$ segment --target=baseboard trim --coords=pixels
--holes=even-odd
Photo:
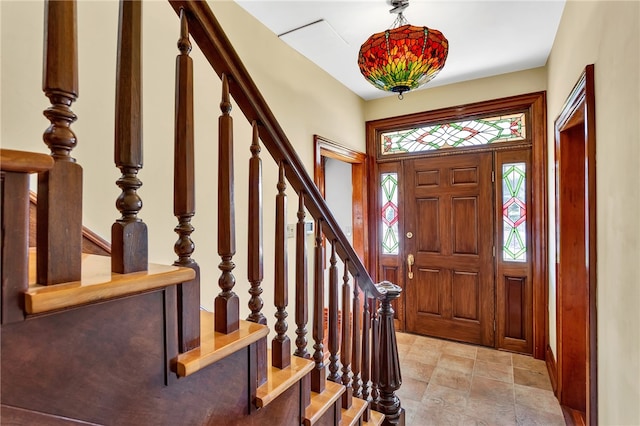
[[[569,426],[586,426],[585,413],[575,410],[565,406],[561,406],[566,425]]]
[[[558,396],[557,366],[556,362],[555,357],[551,348],[550,345],[546,345],[545,358],[546,365],[551,383],[553,389],[554,395]]]

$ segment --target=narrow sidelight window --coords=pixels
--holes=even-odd
[[[398,255],[399,251],[399,229],[398,224],[399,220],[398,197],[398,173],[383,173],[381,176],[381,210],[382,236],[381,240],[382,250],[382,254]]]
[[[518,163],[507,163],[502,165],[503,225],[503,261],[523,262],[527,262],[526,243],[526,212],[527,208],[526,199],[526,166],[524,162]]]

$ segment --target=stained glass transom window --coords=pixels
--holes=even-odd
[[[502,165],[503,223],[503,261],[526,262],[526,212],[527,208],[526,201],[526,167],[525,163],[511,163]]]
[[[383,173],[381,176],[381,211],[380,209],[382,228],[382,254],[399,254],[399,232],[398,185],[398,173]]]
[[[472,119],[456,122],[439,124],[384,133],[381,138],[381,155],[387,155],[407,153],[414,153],[452,148],[480,146],[495,143],[524,140],[526,136],[525,113],[512,114],[493,117]]]

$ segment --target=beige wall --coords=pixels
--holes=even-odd
[[[640,3],[608,1],[593,2],[569,1],[566,6],[548,64],[548,93],[549,141],[553,140],[553,120],[557,117],[566,98],[586,65],[592,62],[595,66],[596,128],[597,247],[598,392],[599,406],[599,425],[635,425],[640,424],[640,315],[640,275],[637,268],[640,263],[640,222],[637,217],[640,206],[640,140],[640,68],[639,63],[640,41]],[[555,265],[554,228],[550,228],[550,314],[555,313],[555,288],[554,275]],[[555,195],[551,186],[549,213],[553,225]],[[555,315],[550,320],[552,341],[555,355]],[[549,144],[550,176],[553,176],[553,144]]]
[[[404,99],[400,100],[395,96],[387,97],[369,101],[365,104],[365,120],[372,120],[413,113],[493,99],[546,90],[546,72],[544,67],[490,77],[449,85],[415,91],[404,94]]]

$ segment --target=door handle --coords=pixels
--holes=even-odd
[[[413,274],[412,267],[414,263],[414,258],[413,254],[409,254],[407,257],[408,274],[408,278],[411,279],[413,279]]]

